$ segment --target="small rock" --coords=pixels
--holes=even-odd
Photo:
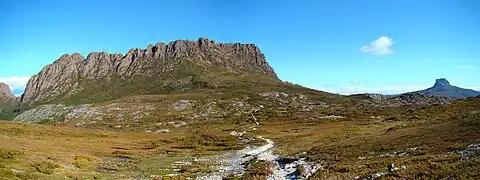
[[[245,131],[241,132],[239,132],[233,131],[229,134],[233,136],[239,137],[243,136],[246,132]]]
[[[408,148],[409,151],[414,151],[418,149],[418,147],[411,147],[413,148]]]
[[[332,115],[328,115],[330,116],[323,116],[319,118],[322,119],[341,119],[346,118],[342,116]]]
[[[189,108],[194,105],[195,101],[185,100],[180,100],[176,102],[171,105],[172,108],[176,110],[184,110],[188,108]]]
[[[11,169],[12,172],[19,173],[23,173],[24,171],[23,170]]]
[[[163,129],[155,131],[155,133],[168,133],[171,131],[168,129]]]

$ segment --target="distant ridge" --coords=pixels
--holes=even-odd
[[[480,92],[475,91],[470,89],[466,89],[451,85],[447,79],[443,78],[439,78],[441,79],[436,79],[436,81],[434,85],[428,89],[417,91],[416,92],[428,95],[432,95],[439,96],[447,97],[451,99],[463,99],[471,97],[480,96]]]

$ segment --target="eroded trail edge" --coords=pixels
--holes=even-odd
[[[233,151],[229,152],[218,157],[217,160],[220,164],[217,171],[213,173],[197,177],[197,180],[220,180],[226,177],[233,176],[242,176],[246,171],[249,162],[253,161],[265,161],[269,163],[271,172],[267,177],[268,180],[298,179],[306,179],[322,167],[318,164],[309,162],[304,158],[294,159],[296,158],[283,158],[274,153],[275,147],[275,143],[271,140],[258,135],[257,139],[260,139],[266,142],[263,146],[249,146],[241,150]],[[243,133],[232,132],[232,135],[243,135]]]

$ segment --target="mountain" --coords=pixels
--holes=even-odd
[[[280,81],[274,71],[268,63],[258,47],[253,44],[227,43],[216,43],[206,38],[200,38],[196,41],[184,40],[178,40],[168,43],[157,43],[144,49],[135,48],[128,51],[125,55],[119,54],[111,54],[104,52],[92,52],[86,58],[77,53],[63,55],[52,64],[46,66],[29,80],[24,93],[21,98],[21,102],[25,104],[44,104],[48,102],[58,102],[79,103],[109,100],[129,95],[156,94],[199,88],[220,88],[237,84],[244,81],[249,82],[256,82],[279,83]]]
[[[480,131],[479,113],[480,99],[474,98],[452,101],[445,97],[414,93],[391,96],[368,94],[345,96],[323,92],[280,81],[257,46],[249,44],[222,44],[201,38],[197,41],[178,40],[167,44],[159,43],[149,46],[145,49],[132,49],[126,54],[90,53],[86,58],[77,53],[64,55],[30,79],[19,104],[6,85],[0,87],[1,96],[14,101],[13,106],[0,114],[0,119],[10,119],[14,122],[0,121],[0,153],[0,177],[11,179],[60,179],[70,178],[95,179],[161,179],[165,178],[180,179],[267,179],[271,177],[278,179],[352,179],[370,179],[380,174],[391,176],[390,172],[383,171],[397,165],[394,175],[400,179],[442,179],[450,175],[461,175],[460,179],[474,179],[479,176],[478,170],[478,142]],[[433,166],[427,162],[433,162],[436,168],[425,174],[425,166]]]
[[[12,93],[8,85],[4,83],[1,83],[0,81],[0,100],[1,100],[0,102],[4,102],[8,100],[8,101],[16,99],[15,95]]]
[[[16,96],[12,93],[8,85],[0,82],[0,108],[11,105],[13,103],[17,101],[17,100]]]
[[[480,92],[474,91],[475,90],[466,89],[451,85],[448,80],[445,79],[445,78],[441,78],[436,80],[435,84],[431,87],[427,89],[419,91],[416,91],[416,92],[429,95],[443,96],[446,97],[453,99],[463,99],[465,98],[479,96]]]
[[[9,119],[10,117],[8,114],[9,109],[14,106],[17,101],[17,100],[16,96],[12,93],[8,85],[0,82],[0,120],[5,119]]]

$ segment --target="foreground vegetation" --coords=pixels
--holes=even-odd
[[[237,142],[236,138],[221,130],[213,130],[197,131],[187,128],[174,132],[156,134],[152,133],[118,132],[44,125],[32,125],[0,121],[0,145],[0,176],[4,179],[125,179],[131,177],[147,178],[164,176],[178,172],[169,167],[179,161],[185,161],[187,156],[216,154],[218,151],[231,150],[242,148]],[[210,170],[201,162],[181,167],[182,174],[187,177],[200,172]]]
[[[263,136],[275,141],[277,153],[285,157],[298,158],[302,156],[323,166],[311,179],[345,179],[366,178],[374,173],[387,172],[380,178],[395,179],[479,179],[480,160],[477,151],[472,154],[465,155],[465,148],[471,144],[480,143],[480,99],[476,98],[454,101],[447,105],[416,107],[409,106],[397,107],[361,107],[355,97],[345,98],[327,94],[312,94],[304,89],[285,88],[284,91],[307,94],[313,99],[320,99],[332,105],[328,108],[302,112],[294,109],[292,105],[287,103],[284,110],[274,109],[276,104],[268,105],[261,111],[235,116],[233,112],[216,119],[192,120],[182,119],[188,123],[180,127],[158,132],[145,130],[159,123],[165,123],[175,115],[191,117],[194,111],[182,111],[168,117],[164,111],[159,111],[155,114],[157,118],[143,118],[137,121],[119,121],[115,119],[107,119],[87,126],[75,127],[76,121],[61,123],[44,123],[49,125],[28,124],[0,121],[0,179],[127,179],[131,178],[158,179],[170,178],[177,179],[192,177],[214,171],[212,164],[217,163],[207,160],[212,156],[243,148],[248,144],[229,134],[233,131],[247,131],[246,136],[250,137]],[[150,96],[117,100],[106,104],[133,102],[142,104],[157,103],[162,106],[173,103],[180,99],[190,99],[204,104],[215,95],[219,99],[241,94],[252,97],[247,101],[253,106],[265,102],[253,93],[245,92],[239,91],[226,91],[219,96],[216,92],[188,93],[161,98]],[[264,179],[270,172],[267,168],[271,165],[262,161],[254,161],[249,164],[244,179]],[[252,116],[259,121],[260,126],[254,130],[247,130],[255,125]],[[388,172],[387,166],[395,163],[396,171]],[[227,102],[223,105],[218,101],[222,109],[228,109]],[[261,144],[263,142],[254,141],[249,143]],[[265,85],[261,91],[269,91]]]
[[[401,112],[394,114],[347,120],[311,120],[307,121],[301,119],[284,122],[271,123],[267,128],[262,128],[262,135],[273,137],[278,144],[280,152],[287,156],[297,156],[303,152],[308,152],[304,155],[313,160],[319,162],[323,165],[323,170],[316,173],[313,179],[345,179],[364,178],[379,172],[388,172],[387,166],[393,164],[400,169],[389,174],[383,178],[408,179],[480,179],[480,152],[478,148],[469,153],[465,151],[468,145],[480,143],[480,98],[474,98],[452,102],[451,105],[427,107],[412,111]]]

